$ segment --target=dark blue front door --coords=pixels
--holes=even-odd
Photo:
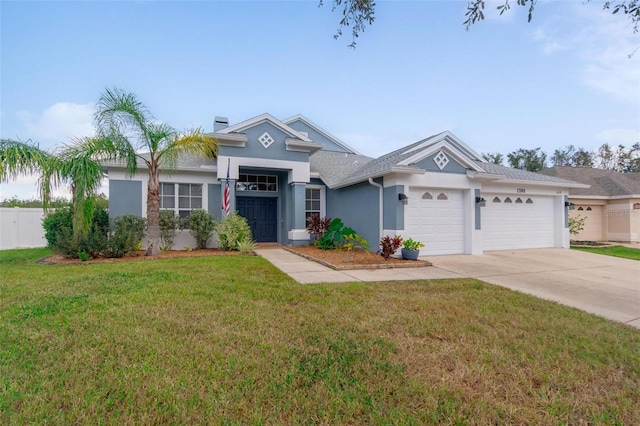
[[[254,240],[258,242],[277,242],[277,198],[253,197],[236,197],[237,209],[240,215],[246,218],[251,229]]]

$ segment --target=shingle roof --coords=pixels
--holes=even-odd
[[[476,161],[479,166],[488,173],[503,175],[506,179],[515,180],[520,180],[542,182],[550,182],[561,183],[576,184],[575,180],[549,175],[542,174],[514,168],[484,162]]]
[[[590,188],[576,188],[570,190],[570,195],[599,196],[613,196],[636,195],[640,194],[640,173],[623,173],[607,170],[592,168],[583,168],[564,166],[556,166],[543,170],[539,173],[549,176],[556,176],[590,185]]]
[[[331,151],[321,151],[314,152],[310,157],[310,166],[311,172],[319,173],[322,179],[329,187],[333,187],[346,180],[351,175],[360,168],[373,160],[371,157],[354,154]]]
[[[319,151],[310,157],[311,167],[311,172],[318,172],[329,187],[333,187],[363,181],[370,177],[380,176],[395,170],[404,169],[408,171],[423,172],[420,168],[413,166],[400,165],[403,161],[419,152],[414,148],[425,149],[439,141],[443,132],[411,144],[374,159],[368,157],[349,154]],[[505,179],[539,182],[544,183],[565,183],[570,185],[577,183],[568,179],[540,174],[474,160],[477,165],[487,173],[504,176]]]
[[[381,175],[395,167],[397,167],[399,163],[416,153],[412,149],[419,145],[432,139],[435,139],[437,135],[433,135],[427,138],[396,150],[375,159],[374,159],[358,169],[353,171],[353,173],[347,177],[349,181],[371,177],[369,176]],[[403,166],[406,168],[419,170],[418,168]]]

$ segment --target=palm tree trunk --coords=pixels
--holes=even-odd
[[[147,199],[147,231],[148,247],[146,253],[147,256],[152,256],[159,255],[161,251],[159,241],[160,232],[159,231],[159,170],[158,165],[152,163],[149,167],[149,177]]]

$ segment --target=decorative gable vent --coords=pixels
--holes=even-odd
[[[274,140],[268,132],[264,132],[258,139],[258,140],[264,147],[266,149],[272,144],[274,143]]]
[[[442,170],[449,162],[450,161],[446,155],[443,151],[440,151],[434,158],[433,160],[440,170]]]

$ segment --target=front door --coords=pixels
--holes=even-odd
[[[258,242],[277,242],[277,198],[255,197],[237,197],[236,201],[237,205],[237,209],[240,215],[246,218],[251,229],[254,240]]]

